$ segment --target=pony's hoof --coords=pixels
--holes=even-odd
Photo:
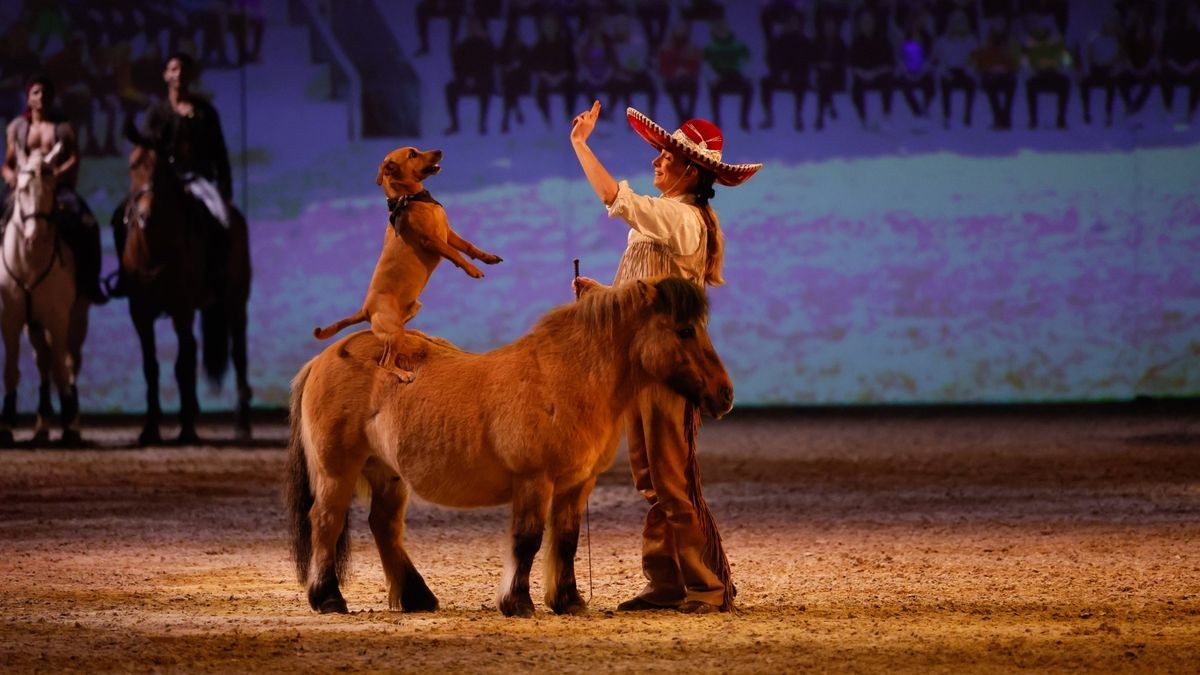
[[[162,445],[162,438],[159,430],[155,427],[144,427],[138,438],[138,444],[142,447]]]
[[[508,617],[529,618],[534,616],[535,612],[535,608],[530,598],[516,598],[506,597],[500,601],[500,609],[503,614]]]
[[[50,438],[50,434],[48,430],[43,429],[35,432],[30,442],[34,446],[40,446],[49,444]]]
[[[239,424],[235,430],[235,439],[239,441],[249,441],[253,439],[251,426],[248,424],[243,425]]]
[[[8,429],[0,430],[0,447],[8,448],[14,446],[15,440],[12,431]]]
[[[343,614],[348,614],[348,608],[345,600],[341,597],[331,597],[321,602],[319,606],[316,608],[319,613],[324,614],[336,613]]]
[[[439,603],[436,597],[427,587],[418,589],[412,588],[406,588],[400,600],[400,605],[404,612],[433,612],[439,609]]]
[[[569,596],[557,598],[554,602],[550,603],[550,607],[555,614],[560,615],[568,615],[577,616],[586,614],[588,610],[587,602],[576,594],[573,597]]]

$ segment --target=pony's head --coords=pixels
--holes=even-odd
[[[56,143],[49,153],[43,154],[41,149],[33,149],[19,166],[14,198],[13,219],[17,220],[23,236],[31,238],[39,226],[51,220],[54,208],[55,177],[53,169],[55,159],[62,149],[61,143]]]
[[[731,380],[713,346],[707,330],[708,304],[703,288],[681,277],[671,276],[649,280],[638,280],[620,291],[632,293],[639,301],[646,318],[635,333],[631,347],[632,362],[652,379],[663,383],[695,405],[704,414],[718,418],[727,413],[733,406],[733,392]]]

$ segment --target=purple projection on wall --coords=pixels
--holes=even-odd
[[[411,326],[482,351],[518,338],[550,307],[570,300],[571,259],[580,257],[585,275],[609,281],[625,243],[625,225],[608,217],[580,173],[568,143],[569,116],[599,97],[608,112],[591,144],[616,177],[648,192],[653,152],[624,123],[625,99],[671,129],[681,121],[670,92],[662,53],[674,33],[695,45],[699,83],[694,113],[722,124],[728,161],[764,162],[765,168],[743,187],[719,189],[714,201],[727,238],[726,286],[712,290],[712,336],[733,377],[739,405],[1076,401],[1200,395],[1200,126],[1188,119],[1188,87],[1159,79],[1098,80],[1112,44],[1127,44],[1147,20],[1168,50],[1170,16],[1118,14],[1106,29],[1107,3],[1041,3],[1067,8],[1063,13],[1009,15],[991,57],[1013,56],[1009,80],[985,69],[987,34],[1002,23],[972,1],[963,4],[967,39],[954,12],[922,14],[906,1],[874,18],[895,59],[883,81],[864,76],[870,55],[861,12],[837,9],[857,3],[781,3],[725,3],[716,23],[673,2],[664,15],[568,14],[561,22],[505,11],[522,3],[478,3],[483,22],[433,15],[425,25],[426,50],[412,3],[349,2],[333,16],[322,15],[316,2],[249,2],[248,16],[262,22],[261,45],[238,58],[234,45],[257,34],[218,23],[171,23],[126,36],[129,60],[160,58],[169,41],[206,53],[202,83],[221,112],[235,167],[235,198],[249,213],[255,277],[250,311],[251,375],[258,406],[283,406],[295,371],[325,345],[312,339],[311,328],[349,314],[360,305],[386,228],[386,208],[374,175],[386,152],[402,144],[445,150],[444,171],[426,184],[462,235],[505,258],[476,281],[445,263],[434,274]],[[137,343],[122,300],[94,310],[79,389],[85,411],[140,411],[144,397]],[[122,156],[85,155],[80,190],[104,220],[126,188]],[[104,142],[105,122],[133,104],[116,94],[91,106],[83,139]],[[561,85],[547,32],[567,31],[573,88]],[[482,36],[492,44],[485,83],[471,66]],[[165,321],[159,326],[160,356],[173,359],[174,339]],[[231,408],[229,390],[202,397],[205,410]],[[35,371],[25,358],[21,398],[33,401]],[[69,33],[48,35],[41,52],[52,55]],[[949,87],[956,63],[975,87]],[[165,405],[177,405],[172,381],[163,375]],[[106,270],[117,264],[106,232]],[[232,65],[224,66],[214,46],[224,44]],[[797,125],[796,81],[804,85]],[[534,57],[520,62],[518,39]]]

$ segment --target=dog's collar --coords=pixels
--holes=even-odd
[[[435,204],[440,206],[440,203],[433,198],[428,190],[424,190],[414,194],[403,195],[387,198],[387,205],[389,212],[389,222],[393,229],[399,234],[401,225],[397,223],[398,217],[403,215],[403,213],[411,202],[422,202]]]

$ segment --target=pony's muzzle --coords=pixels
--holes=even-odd
[[[719,419],[729,412],[733,408],[734,396],[732,387],[727,385],[719,387],[715,395],[706,398],[701,410],[715,419]]]

